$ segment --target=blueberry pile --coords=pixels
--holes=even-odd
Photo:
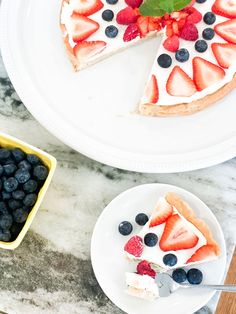
[[[203,279],[203,275],[201,271],[199,269],[193,268],[187,271],[187,274],[186,271],[184,269],[180,268],[175,270],[174,270],[172,274],[172,277],[176,282],[181,284],[187,280],[190,284],[197,285],[201,283]]]
[[[9,149],[0,147],[0,241],[8,242],[15,240],[22,228],[27,218],[29,213],[37,200],[38,193],[45,181],[48,175],[48,169],[36,155],[32,154],[26,154],[20,148]]]

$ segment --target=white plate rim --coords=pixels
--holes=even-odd
[[[73,134],[73,130],[70,125],[66,125],[64,120],[64,127],[62,127],[63,120],[53,111],[47,106],[47,112],[40,111],[40,105],[44,100],[43,98],[30,81],[26,69],[21,67],[21,72],[17,72],[16,65],[13,55],[10,50],[8,42],[8,24],[9,10],[15,10],[15,4],[21,0],[2,0],[1,4],[0,21],[0,41],[2,56],[8,75],[21,99],[32,114],[42,125],[58,138],[69,146],[92,159],[111,166],[127,170],[150,173],[168,173],[188,171],[212,166],[230,159],[236,156],[236,135],[210,147],[193,152],[189,152],[182,154],[158,156],[159,155],[149,155],[147,156],[129,153],[98,141],[82,133]]]
[[[113,204],[117,200],[123,197],[123,196],[136,189],[141,188],[144,186],[151,186],[164,187],[172,189],[172,188],[177,189],[180,193],[182,192],[192,198],[197,199],[197,201],[201,203],[208,208],[209,212],[210,209],[202,200],[192,193],[187,190],[174,185],[167,184],[163,183],[150,183],[146,184],[137,185],[122,192],[112,199],[106,206],[101,213],[97,220],[93,230],[93,235],[92,233],[90,248],[91,262],[95,276],[97,280],[103,291],[106,295],[117,307],[126,312],[126,308],[122,308],[111,299],[109,297],[109,291],[102,285],[102,281],[96,269],[95,262],[94,252],[93,247],[95,244],[96,235],[96,231],[103,217],[109,209],[109,206]],[[222,248],[222,254],[224,261],[224,269],[226,269],[226,247],[225,238],[221,226],[213,212],[211,212],[212,218],[219,230],[221,239],[223,240],[221,250]],[[205,300],[204,304],[197,306],[193,309],[191,313],[185,313],[190,314],[194,313],[199,310],[202,306],[206,305],[215,294],[217,292],[213,290]],[[219,281],[222,281],[224,277],[223,273]]]

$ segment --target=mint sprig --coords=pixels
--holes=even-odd
[[[191,1],[192,0],[144,0],[144,2],[139,8],[141,15],[146,16],[155,16],[159,17],[163,16],[167,13],[169,14],[175,11],[178,11],[182,9],[188,5]]]

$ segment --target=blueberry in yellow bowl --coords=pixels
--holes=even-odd
[[[54,173],[56,166],[56,159],[52,156],[41,150],[13,137],[0,132],[0,248],[13,250],[19,246],[30,226],[46,193]]]

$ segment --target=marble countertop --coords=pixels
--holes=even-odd
[[[46,131],[31,115],[24,106],[17,95],[6,73],[0,58],[0,130],[10,134],[41,148],[55,156],[59,163],[53,181],[42,205],[29,231],[19,248],[14,251],[0,251],[0,310],[9,313],[29,313],[33,314],[56,313],[77,313],[81,314],[94,313],[100,314],[105,313],[117,314],[123,313],[105,296],[95,278],[92,270],[90,258],[90,241],[94,225],[103,208],[119,193],[138,184],[157,182],[173,184],[189,190],[198,196],[212,209],[222,226],[226,241],[229,262],[236,239],[236,158],[227,162],[207,169],[184,173],[168,174],[142,174],[119,170],[93,161],[69,148]],[[217,295],[198,313],[213,313],[217,303]]]

